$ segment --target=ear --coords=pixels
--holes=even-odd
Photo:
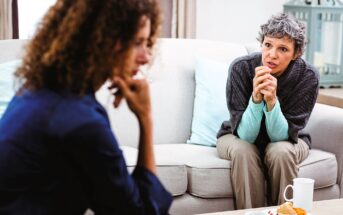
[[[296,60],[297,59],[302,56],[301,55],[301,54],[298,50],[294,55],[292,60]]]

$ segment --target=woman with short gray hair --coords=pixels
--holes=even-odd
[[[319,87],[319,74],[317,70],[301,58],[306,44],[305,25],[288,14],[278,14],[270,18],[261,28],[258,39],[261,44],[261,52],[255,53],[236,59],[230,66],[227,84],[227,102],[230,113],[230,120],[223,123],[218,133],[217,148],[220,158],[231,160],[231,175],[237,209],[259,207],[284,203],[283,194],[284,189],[298,174],[298,165],[308,156],[311,145],[310,136],[302,131],[307,122],[315,104]],[[267,183],[267,189],[265,189],[265,179]],[[264,200],[267,195],[267,204]]]

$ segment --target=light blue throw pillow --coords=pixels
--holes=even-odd
[[[14,94],[14,73],[21,63],[21,60],[14,60],[9,62],[1,63],[0,66],[0,118],[1,118],[8,104],[12,98]]]
[[[229,65],[219,62],[207,59],[201,57],[197,57],[195,67],[195,83],[196,81],[195,95],[192,124],[192,131],[191,136],[187,143],[209,146],[215,146],[217,140],[216,135],[222,122],[229,119],[230,115],[226,103],[226,87]]]

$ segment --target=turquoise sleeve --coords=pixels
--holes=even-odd
[[[261,122],[263,115],[263,109],[265,105],[264,102],[257,104],[252,101],[252,97],[250,97],[249,103],[247,108],[243,114],[242,118],[237,129],[237,131],[239,138],[246,141],[250,143],[254,143],[259,133],[260,128],[261,126]]]
[[[275,142],[279,141],[288,140],[288,123],[285,117],[282,112],[279,101],[277,100],[276,104],[272,110],[268,112],[266,106],[264,108],[264,113],[266,117],[265,123],[268,135],[271,141],[271,142]]]

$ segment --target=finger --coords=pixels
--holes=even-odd
[[[278,88],[277,87],[277,83],[273,80],[267,79],[266,81],[265,79],[263,83],[267,83],[267,86],[272,87],[274,89]]]
[[[122,93],[118,90],[114,95],[115,95],[115,98],[113,104],[115,108],[117,108],[121,102],[123,97]]]
[[[268,86],[263,89],[267,90],[272,93],[276,92],[276,88],[273,86]]]
[[[264,88],[265,89],[261,89],[260,91],[262,95],[263,93],[264,97],[265,98],[269,98],[271,95],[270,91]]]
[[[267,73],[270,73],[272,71],[269,67],[265,66],[258,66],[260,67],[256,67],[255,70],[255,76],[259,76],[263,75]]]
[[[276,84],[277,84],[277,79],[272,75],[270,75],[270,77],[268,79]]]
[[[124,81],[122,78],[116,77],[115,77],[113,81],[117,86],[121,94],[126,98],[130,97],[131,94],[129,85],[128,85],[130,81],[128,78]]]
[[[259,92],[263,89],[267,87],[269,84],[268,82],[265,82],[260,84],[256,87],[256,91]]]
[[[116,84],[112,82],[107,88],[110,90],[117,88],[117,85]]]
[[[262,76],[257,77],[254,81],[255,86],[261,84],[259,83],[265,82],[263,81],[270,78],[268,77],[272,76],[268,73]]]
[[[266,66],[259,66],[255,68],[255,70],[256,72],[268,69],[270,68]]]

